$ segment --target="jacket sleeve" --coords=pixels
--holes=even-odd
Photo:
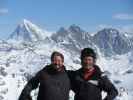
[[[76,72],[71,70],[67,70],[68,77],[69,77],[71,86],[71,90],[75,93],[79,90],[77,90],[78,88],[75,82],[75,76]]]
[[[118,94],[118,92],[116,88],[115,87],[107,77],[108,76],[102,76],[99,83],[100,85],[101,90],[105,91],[106,93],[107,91],[107,96],[103,99],[106,100],[114,100],[114,99]]]
[[[39,83],[39,78],[40,72],[39,72],[32,78],[31,78],[25,86],[20,95],[18,100],[32,100],[31,96],[30,95],[30,94],[32,90],[37,88]]]
[[[75,91],[73,90],[74,86],[74,83],[73,78],[74,80],[73,76],[73,72],[75,71],[67,70],[67,72],[70,82],[71,86],[71,90]]]

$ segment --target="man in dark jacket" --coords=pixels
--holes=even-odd
[[[31,96],[30,95],[30,94],[32,90],[37,88],[40,83],[39,90],[39,92],[37,98],[37,100],[69,100],[70,81],[68,77],[66,72],[65,67],[63,64],[64,60],[64,58],[62,54],[58,52],[54,52],[51,56],[51,64],[46,66],[47,67],[45,67],[34,76],[36,77],[31,78],[31,80],[27,83],[22,92],[19,98],[19,100],[32,100]]]
[[[100,69],[96,64],[96,54],[93,49],[89,48],[86,48],[81,51],[81,60],[82,68],[78,69],[80,70],[72,71],[68,71],[68,74],[70,78],[72,86],[72,90],[74,91],[75,95],[74,100],[102,100],[101,92],[103,91],[107,92],[107,96],[103,99],[106,100],[112,100],[116,97],[118,93],[116,89],[109,79],[108,80],[107,76],[102,75],[104,74],[100,71]]]

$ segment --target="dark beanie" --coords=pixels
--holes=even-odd
[[[95,51],[91,48],[84,48],[81,52],[81,59],[82,61],[84,57],[86,57],[90,56],[94,58],[94,61],[96,59],[96,55]]]

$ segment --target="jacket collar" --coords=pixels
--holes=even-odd
[[[100,77],[102,73],[98,65],[94,65],[95,71],[93,76],[92,77],[92,78],[96,78]],[[83,78],[84,74],[84,68],[83,67],[78,70],[77,69],[77,73]]]

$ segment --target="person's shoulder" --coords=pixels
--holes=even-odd
[[[45,65],[42,70],[43,71],[44,71],[48,70],[52,68],[52,65],[50,63],[49,65]]]
[[[37,72],[37,74],[40,74],[47,71],[50,67],[50,65],[45,65],[44,67]]]
[[[98,65],[94,65],[95,71],[99,74],[101,75],[103,72],[99,66]]]
[[[75,73],[75,71],[73,70],[66,70],[66,72],[70,75]]]
[[[77,72],[77,70],[67,70],[67,73],[70,78],[74,78]]]
[[[94,65],[94,68],[99,71],[101,71],[101,67],[100,69],[99,65]]]
[[[82,71],[84,69],[80,68],[79,69],[71,70],[67,70],[67,73],[72,76],[74,77],[75,76],[79,75]]]

